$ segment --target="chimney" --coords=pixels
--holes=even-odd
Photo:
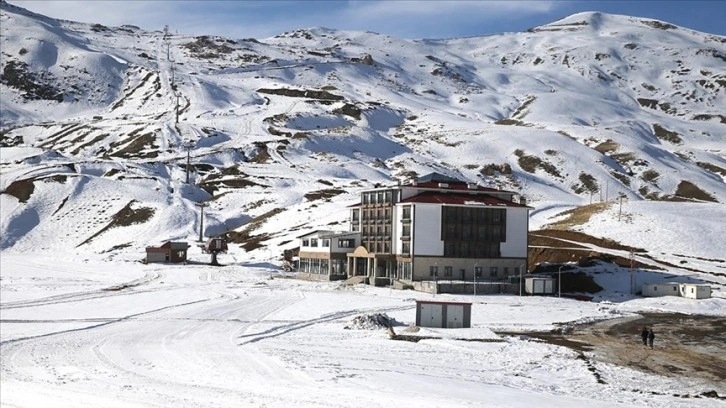
[[[519,203],[522,205],[526,205],[526,199],[525,197],[520,195],[519,199]]]

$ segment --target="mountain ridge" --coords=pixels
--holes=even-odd
[[[350,32],[319,28],[293,30],[270,38],[234,40],[218,36],[186,36],[125,26],[112,27],[55,20],[2,3],[2,132],[2,250],[27,251],[42,240],[49,247],[114,254],[134,251],[163,239],[188,239],[197,235],[200,200],[210,203],[204,235],[232,234],[251,251],[288,249],[297,230],[324,227],[345,228],[346,209],[360,189],[434,172],[522,193],[539,210],[538,226],[563,209],[618,197],[644,202],[678,200],[719,205],[725,201],[726,160],[723,153],[726,103],[726,38],[650,19],[593,12],[576,14],[523,32],[440,40],[407,40],[366,32]],[[113,218],[123,210],[144,216],[127,225]],[[185,183],[187,152],[191,161],[190,184]]]

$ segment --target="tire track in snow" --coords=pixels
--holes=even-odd
[[[400,311],[413,309],[416,306],[401,306],[403,307],[387,308],[355,309],[346,311],[342,311],[324,315],[314,319],[299,321],[289,324],[277,326],[261,332],[239,336],[241,338],[251,337],[251,339],[238,344],[245,345],[263,340],[280,336],[290,332],[321,323],[332,321],[362,313],[372,313],[392,311]]]
[[[202,302],[207,302],[213,299],[203,299],[194,301],[181,303],[143,312],[122,317],[108,320],[96,325],[59,331],[57,332],[47,333],[40,335],[23,337],[4,341],[0,341],[0,346],[6,346],[14,343],[64,334],[89,330],[128,320],[133,319],[136,317],[158,312],[170,309],[189,305]],[[7,350],[3,348],[3,352]]]
[[[12,302],[0,303],[0,308],[5,309],[11,309],[41,306],[64,303],[76,302],[105,297],[124,295],[129,294],[123,290],[141,286],[150,283],[155,280],[159,279],[160,275],[159,273],[153,271],[147,272],[144,277],[120,284],[100,289],[90,291],[70,293],[51,296],[39,299]],[[150,289],[134,292],[138,293],[156,291],[159,289]]]

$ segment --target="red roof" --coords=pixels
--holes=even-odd
[[[504,193],[513,193],[507,191],[495,189],[496,188],[485,187],[477,185],[470,186],[470,184],[464,183],[450,183],[428,182],[419,182],[415,184],[409,184],[403,185],[407,187],[426,188],[440,189],[453,190],[460,190],[483,191],[497,192]],[[440,187],[439,184],[443,184],[448,185],[445,187]]]
[[[473,204],[474,205],[500,206],[507,207],[527,207],[524,205],[508,201],[484,194],[465,194],[457,192],[451,193],[446,193],[430,191],[426,191],[401,201],[401,203],[433,203],[438,204],[461,205]]]

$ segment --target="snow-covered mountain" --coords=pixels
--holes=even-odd
[[[249,256],[269,257],[295,245],[293,237],[311,228],[345,229],[349,205],[356,202],[361,189],[434,172],[519,192],[535,208],[532,227],[539,227],[567,208],[623,197],[646,213],[678,215],[678,221],[717,231],[725,228],[726,176],[726,38],[647,19],[600,13],[581,13],[520,33],[442,40],[404,40],[369,32],[350,32],[316,28],[287,32],[265,40],[183,36],[173,30],[147,31],[134,26],[109,27],[52,19],[0,2],[1,57],[0,114],[2,251],[62,251],[142,257],[143,247],[170,239],[194,239],[198,235],[200,202],[205,202],[204,235],[229,234]],[[628,241],[620,229],[598,228],[597,235]],[[695,248],[688,255],[709,257],[711,249]],[[631,218],[636,232],[649,226]],[[688,236],[683,241],[705,242],[704,237]]]

